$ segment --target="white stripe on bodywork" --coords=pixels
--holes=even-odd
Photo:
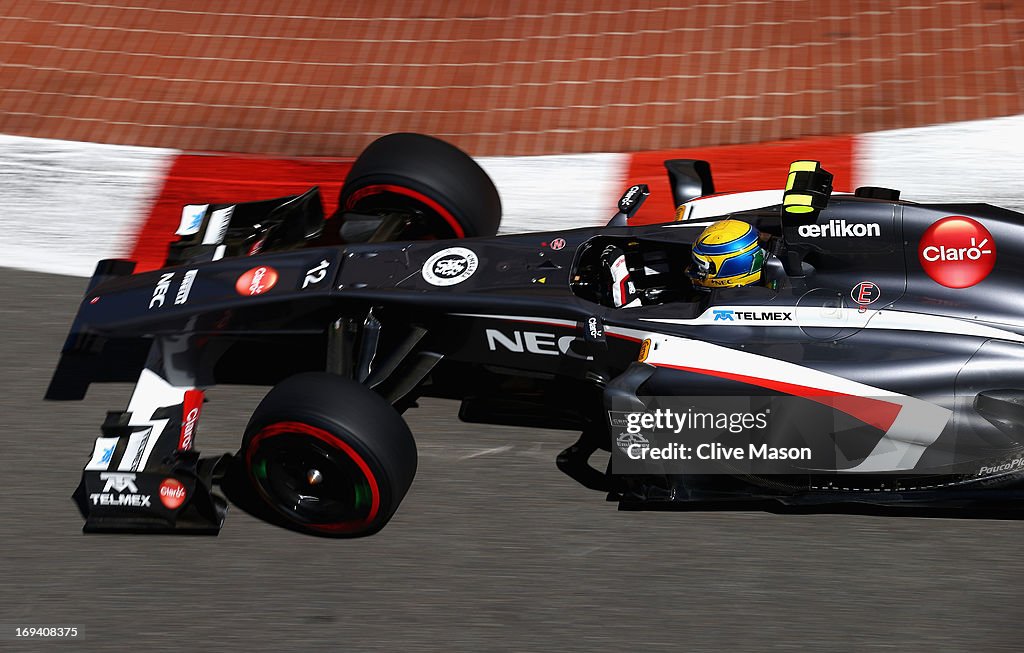
[[[724,216],[730,213],[764,208],[781,204],[783,200],[783,190],[763,190],[733,193],[697,198],[685,203],[684,223],[693,220]]]
[[[159,431],[155,431],[153,425],[159,423],[147,421],[137,425],[147,425],[142,430],[134,432],[129,435],[125,451],[118,465],[118,471],[136,471],[144,466],[144,457],[147,452],[153,446],[160,435]],[[167,420],[161,420],[159,424],[161,429]]]
[[[936,441],[951,417],[953,411],[919,399],[785,361],[692,339],[649,333],[652,343],[646,362],[655,366],[674,365],[789,384],[793,384],[857,397],[876,398],[901,406],[896,419],[868,456],[859,464],[842,472],[877,472],[907,470],[913,469],[927,448]]]
[[[803,386],[856,397],[877,398],[901,407],[896,419],[866,458],[859,464],[842,472],[880,472],[909,470],[914,468],[927,448],[937,440],[952,415],[952,411],[926,401],[793,363],[688,338],[617,326],[606,326],[605,331],[609,336],[621,336],[638,340],[651,339],[651,345],[646,362],[655,366],[680,366]],[[465,316],[523,321],[547,321],[575,325],[574,322],[524,316],[467,314],[459,314]],[[775,307],[741,307],[745,310],[782,310]],[[898,320],[913,319],[918,314],[903,314]],[[654,322],[671,322],[667,320],[647,320]],[[835,326],[834,320],[827,325]]]
[[[175,387],[159,375],[148,368],[142,370],[128,407],[130,413],[129,426],[149,426],[150,430],[132,434],[125,452],[118,467],[118,471],[136,471],[143,469],[157,441],[163,432],[169,419],[151,419],[154,412],[162,408],[184,403],[184,393],[193,387]]]
[[[713,344],[694,339],[656,334],[649,334],[652,344],[646,362],[653,365],[665,364],[689,367],[762,379],[782,383],[794,384],[853,396],[899,398],[905,395],[864,384],[831,374],[796,364],[740,350]]]
[[[821,327],[837,327],[925,332],[959,335],[1024,343],[1024,335],[962,319],[911,312],[888,310],[867,310],[863,312],[855,308],[807,307],[795,307],[763,305],[759,306],[733,306],[712,306],[695,318],[686,319],[664,318],[640,318],[646,322],[681,325],[701,325],[759,327],[797,326],[810,328]],[[791,320],[748,320],[735,317],[731,320],[718,317],[724,311],[763,313],[791,313]]]

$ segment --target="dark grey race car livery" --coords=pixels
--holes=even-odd
[[[422,396],[458,399],[463,421],[571,430],[582,435],[556,461],[563,472],[630,508],[655,508],[713,500],[770,499],[789,504],[1011,501],[1019,495],[1024,465],[1024,304],[1018,300],[1024,264],[1024,215],[984,204],[916,204],[882,187],[832,195],[831,176],[817,165],[794,165],[785,191],[716,195],[705,161],[666,161],[679,210],[676,221],[647,226],[626,225],[648,190],[631,187],[607,227],[497,236],[501,202],[488,177],[468,156],[439,140],[397,133],[374,142],[358,159],[344,184],[337,213],[324,221],[318,191],[261,203],[187,206],[165,269],[135,274],[132,261],[102,261],[88,287],[46,397],[81,400],[91,382],[137,382],[127,410],[107,414],[75,496],[90,530],[218,531],[227,503],[212,488],[233,465],[283,524],[314,535],[351,536],[375,532],[387,523],[412,483],[416,467],[415,441],[401,417]],[[770,474],[731,466],[699,473],[617,473],[588,463],[600,448],[622,456],[625,432],[615,415],[644,408],[643,397],[742,398],[745,406],[777,398],[788,400],[789,424],[826,424],[802,436],[815,461],[777,460]],[[706,226],[726,216],[756,226],[768,255],[761,285],[696,292],[686,273],[692,243]],[[237,456],[199,458],[194,442],[206,392],[219,383],[275,386],[252,415]],[[644,305],[616,309],[602,252],[611,244],[623,251]]]

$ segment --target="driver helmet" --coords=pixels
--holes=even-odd
[[[695,287],[705,289],[728,287],[741,287],[760,281],[766,252],[760,247],[758,230],[748,223],[737,220],[727,219],[716,222],[704,229],[694,243],[691,251],[692,261],[686,271]]]

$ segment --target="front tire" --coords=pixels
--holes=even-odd
[[[257,407],[245,431],[241,452],[247,475],[257,494],[292,526],[301,532],[332,537],[356,537],[376,533],[390,520],[411,485],[417,466],[416,444],[405,422],[383,398],[359,383],[330,373],[305,373],[288,378],[273,388]]]
[[[343,231],[345,212],[370,215],[406,214],[417,218],[388,240],[446,239],[493,236],[497,234],[501,217],[501,202],[493,182],[482,168],[467,154],[451,144],[426,135],[411,133],[397,133],[384,136],[371,143],[355,161],[340,190],[338,210],[325,224],[324,239],[331,240]]]

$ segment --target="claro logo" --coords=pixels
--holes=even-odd
[[[187,492],[183,484],[177,480],[172,478],[167,478],[160,484],[159,491],[159,496],[162,504],[169,510],[175,510],[183,504],[187,496]]]
[[[949,216],[934,223],[925,232],[920,240],[918,252],[920,264],[929,277],[941,285],[951,288],[964,288],[972,286],[984,280],[994,268],[996,257],[996,247],[991,234],[981,223],[964,216]]]
[[[236,282],[235,290],[241,295],[246,296],[252,296],[259,295],[271,289],[277,283],[278,277],[278,273],[274,268],[267,266],[260,266],[249,270],[240,276]]]
[[[192,446],[196,421],[197,421],[200,412],[198,408],[192,408],[187,415],[182,428],[182,432],[179,443],[179,449],[185,451],[190,450]]]

